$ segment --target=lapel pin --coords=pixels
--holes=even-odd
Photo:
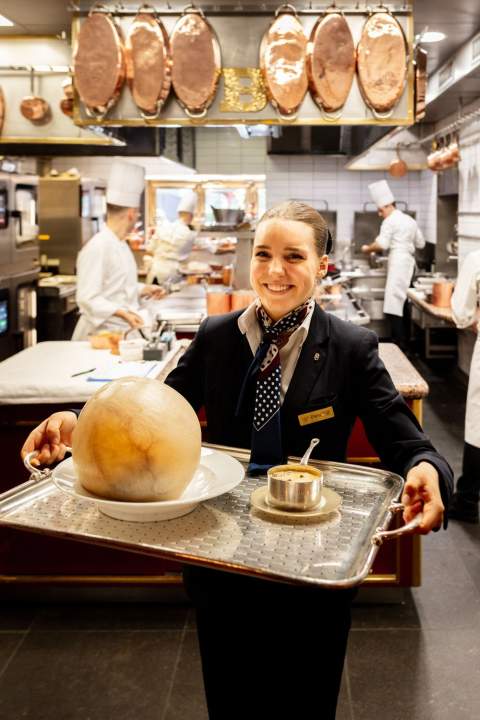
[[[320,358],[320,353],[316,352],[314,355],[314,361],[318,361]]]

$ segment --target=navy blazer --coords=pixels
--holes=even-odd
[[[308,333],[281,409],[282,443],[284,454],[301,456],[305,451],[312,437],[319,437],[320,442],[311,456],[317,459],[345,462],[348,441],[356,416],[360,417],[365,427],[367,435],[385,467],[403,476],[423,459],[434,465],[439,473],[442,498],[446,509],[453,489],[453,473],[447,462],[434,448],[394,385],[378,353],[378,338],[372,331],[341,320],[325,312],[316,304]],[[242,310],[225,315],[209,317],[202,323],[194,340],[175,368],[167,377],[166,383],[182,394],[197,411],[204,406],[207,420],[206,440],[213,443],[250,449],[254,394],[254,381],[248,387],[242,409],[236,413],[240,389],[253,356],[248,341],[237,325]],[[308,419],[315,421],[302,425],[299,416],[312,413]]]

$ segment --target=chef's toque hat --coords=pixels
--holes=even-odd
[[[177,208],[177,212],[186,212],[194,215],[197,203],[197,194],[192,190],[187,190],[183,195]]]
[[[124,207],[139,208],[141,196],[144,190],[144,180],[145,172],[144,167],[121,160],[115,159],[112,164],[108,181],[106,199],[107,203]]]
[[[383,180],[373,183],[368,186],[373,201],[379,209],[395,202],[395,199],[386,180]]]

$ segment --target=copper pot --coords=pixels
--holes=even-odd
[[[408,171],[408,167],[405,161],[402,160],[399,153],[399,147],[397,146],[396,150],[397,158],[392,160],[389,167],[389,174],[393,177],[403,177]]]
[[[449,308],[451,304],[451,297],[453,293],[454,283],[450,281],[443,280],[432,283],[432,295],[431,304],[437,307]]]
[[[23,98],[20,105],[20,111],[24,118],[25,118],[34,124],[43,124],[49,121],[51,118],[50,106],[46,100],[39,96],[35,95],[34,88],[34,71],[31,70],[30,80],[31,94]]]

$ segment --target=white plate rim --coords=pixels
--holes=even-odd
[[[165,501],[121,501],[98,497],[82,488],[82,493],[75,489],[77,478],[72,486],[70,478],[66,479],[61,476],[66,467],[73,467],[72,457],[67,458],[58,465],[52,472],[52,481],[60,491],[74,498],[89,501],[101,506],[127,510],[131,509],[139,512],[142,507],[147,511],[158,509],[173,510],[177,508],[194,505],[233,490],[244,479],[245,471],[240,462],[225,452],[202,447],[201,459],[197,470],[201,468],[214,475],[218,480],[218,475],[213,468],[208,467],[212,459],[214,464],[226,460],[230,464],[232,479],[223,483],[221,487],[212,492],[204,493],[200,495],[182,499]]]

